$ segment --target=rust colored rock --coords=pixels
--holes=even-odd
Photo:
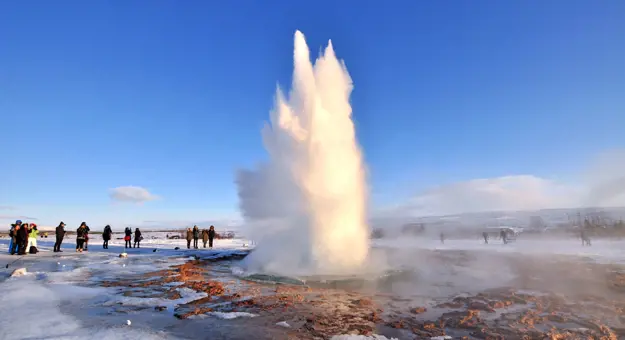
[[[428,310],[424,307],[418,307],[413,309],[410,311],[414,314],[421,314],[427,311]]]
[[[390,327],[398,329],[402,329],[405,328],[405,325],[403,321],[401,320],[397,321],[391,322],[388,324],[386,324]]]
[[[485,303],[479,302],[471,302],[468,306],[469,309],[474,310],[479,310],[489,312],[495,312],[493,311],[495,310]]]
[[[353,301],[353,305],[354,304],[361,307],[368,307],[373,305],[373,303],[371,299],[363,298],[362,299],[358,299]]]
[[[502,301],[494,301],[489,303],[489,307],[493,309],[499,309],[507,307],[507,305]]]

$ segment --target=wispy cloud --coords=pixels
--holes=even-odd
[[[462,213],[493,211],[504,211],[535,210],[547,208],[555,208],[574,207],[580,203],[581,193],[580,189],[550,180],[530,175],[517,175],[492,178],[470,180],[432,188],[417,195],[407,202],[391,209],[387,209],[386,214],[410,216],[437,215],[446,215]]]
[[[123,202],[141,203],[155,200],[160,199],[160,197],[151,193],[146,189],[141,187],[135,186],[121,186],[109,190],[109,195],[112,200]]]
[[[379,211],[376,215],[385,216],[409,216],[442,215],[494,211],[524,211],[556,208],[607,207],[625,206],[625,151],[617,150],[602,154],[590,163],[589,170],[583,174],[574,182],[561,182],[532,175],[516,175],[470,180],[432,188],[418,194],[408,201]]]
[[[7,205],[0,205],[0,210],[11,211],[17,210],[16,209],[16,207]]]
[[[0,220],[12,220],[10,221],[18,220],[25,220],[30,221],[34,220],[34,221],[38,220],[37,218],[29,216],[21,215],[0,215]]]

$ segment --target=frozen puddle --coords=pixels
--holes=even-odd
[[[197,292],[188,288],[176,288],[175,290],[180,294],[181,298],[172,300],[161,298],[147,298],[131,297],[115,295],[108,301],[102,303],[102,306],[110,306],[119,305],[137,307],[153,307],[164,306],[172,310],[175,306],[188,303],[208,296],[205,292]]]
[[[9,279],[2,283],[1,288],[3,292],[0,296],[0,309],[2,317],[0,321],[0,339],[52,339],[56,338],[69,339],[141,339],[169,339],[173,338],[164,333],[144,328],[127,327],[120,323],[118,327],[87,327],[77,318],[62,312],[59,306],[63,304],[71,304],[95,297],[104,293],[102,289],[92,288],[85,288],[69,285],[54,284],[49,285],[37,280],[33,274],[17,279]],[[32,326],[32,322],[36,322],[37,327]]]
[[[215,317],[220,319],[229,320],[239,318],[251,318],[256,317],[259,315],[245,312],[209,312],[209,313],[191,316],[188,318],[193,319],[200,319],[205,318],[210,316]]]

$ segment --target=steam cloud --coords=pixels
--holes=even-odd
[[[304,35],[297,30],[294,41],[294,68],[292,88],[288,100],[278,88],[275,107],[270,116],[270,125],[266,125],[262,131],[264,145],[271,159],[254,170],[239,170],[236,178],[241,210],[247,224],[262,235],[257,237],[259,245],[253,254],[248,257],[248,267],[252,270],[288,275],[305,273],[324,274],[357,270],[367,258],[369,246],[369,230],[366,223],[367,189],[362,155],[356,140],[349,99],[353,86],[345,65],[337,58],[330,42],[321,56],[312,65]]]

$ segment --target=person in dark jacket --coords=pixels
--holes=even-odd
[[[208,230],[204,229],[202,231],[202,235],[203,247],[206,248],[208,240]]]
[[[28,236],[29,231],[29,227],[28,223],[23,223],[17,232],[16,235],[16,241],[18,245],[18,255],[25,255],[26,253],[26,247]]]
[[[132,246],[131,239],[132,235],[132,231],[130,227],[126,227],[125,230],[125,238],[124,236],[125,244],[125,248],[131,248]]]
[[[103,231],[103,234],[102,234],[104,242],[103,245],[103,249],[108,249],[108,243],[112,236],[112,230],[110,226],[111,225],[106,225]]]
[[[193,239],[193,232],[191,228],[188,228],[187,230],[186,237],[187,243],[187,247],[189,250],[191,246],[191,242]]]
[[[138,229],[140,228],[136,228],[135,230],[134,239],[134,247],[136,248],[140,248],[140,242],[142,239],[143,238],[140,230]]]
[[[85,234],[84,247],[84,251],[88,251],[88,247],[89,235],[90,229],[86,222],[82,222],[83,225],[84,223],[85,229]]]
[[[65,226],[64,222],[60,222],[58,226],[57,226],[55,230],[56,240],[54,247],[54,252],[62,252],[61,247],[62,242],[66,232],[64,228]]]
[[[489,236],[487,232],[483,232],[482,235],[484,239],[485,244],[488,244]]]
[[[76,252],[83,252],[84,248],[85,240],[85,238],[87,234],[86,224],[84,221],[77,230],[76,233],[77,238],[76,239]]]
[[[506,231],[502,229],[500,232],[500,237],[503,241],[504,245],[505,244],[509,243],[507,242],[507,233]]]
[[[198,249],[198,242],[200,235],[200,231],[196,224],[193,228],[193,241],[194,241],[193,245],[194,249]]]
[[[214,226],[211,225],[208,232],[209,243],[209,247],[212,248],[213,248],[213,241],[215,237],[215,231]]]
[[[22,224],[22,220],[17,220],[15,224],[13,224],[10,230],[9,234],[11,238],[11,240],[9,248],[9,252],[12,256],[13,255],[18,252],[17,236],[17,232],[20,228]]]

